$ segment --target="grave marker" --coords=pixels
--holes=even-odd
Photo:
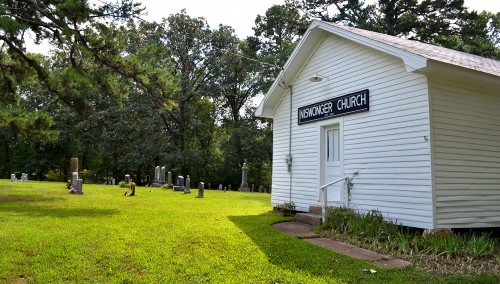
[[[200,182],[198,188],[198,194],[197,198],[203,198],[204,196],[204,183],[202,182]]]
[[[186,185],[184,190],[184,194],[189,194],[191,193],[190,188],[190,179],[189,175],[187,175],[186,179],[185,183],[186,181]]]
[[[240,186],[239,191],[248,191],[250,190],[248,184],[247,180],[248,170],[249,169],[246,163],[244,163],[241,169],[242,171],[242,182]]]

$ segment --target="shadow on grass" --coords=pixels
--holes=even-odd
[[[63,198],[49,197],[41,195],[36,195],[16,194],[9,194],[7,195],[0,195],[0,205],[7,203],[26,202],[32,202],[49,201],[53,201],[62,199]]]
[[[358,280],[362,282],[366,279],[367,275],[361,270],[373,267],[370,264],[343,256],[324,249],[280,232],[273,228],[272,224],[282,220],[282,218],[273,213],[267,213],[262,215],[252,216],[230,216],[229,219],[249,237],[266,255],[271,263],[287,270],[301,270],[314,276],[347,281],[349,282]]]
[[[384,269],[374,266],[369,263],[332,252],[276,230],[271,225],[277,222],[283,221],[283,217],[271,212],[260,215],[248,216],[230,216],[229,219],[249,237],[268,258],[269,262],[286,270],[300,270],[317,277],[326,279],[327,284],[340,282],[344,283],[455,283],[499,283],[497,277],[493,275],[483,276],[444,275],[421,273],[410,267],[404,268]],[[370,274],[365,271],[371,268],[375,269],[378,273]]]
[[[119,213],[119,209],[108,209],[86,208],[68,208],[54,207],[49,205],[45,206],[33,205],[26,203],[13,203],[7,204],[0,202],[0,212],[11,213],[30,216],[35,217],[47,217],[47,216],[60,218],[81,217],[95,217],[110,216]]]

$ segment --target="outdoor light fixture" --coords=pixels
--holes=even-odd
[[[327,79],[327,78],[317,74],[316,74],[312,77],[308,79],[312,82],[319,82],[323,80],[323,79]]]

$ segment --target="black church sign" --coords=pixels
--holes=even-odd
[[[302,107],[298,109],[298,125],[303,124],[345,115],[358,112],[367,111],[369,110],[369,90],[367,89],[356,92],[317,103]]]

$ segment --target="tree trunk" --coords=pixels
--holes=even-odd
[[[5,176],[5,178],[10,177],[10,174],[12,174],[10,154],[10,148],[8,143],[7,140],[4,140],[4,149],[5,157],[3,165],[3,173]]]

